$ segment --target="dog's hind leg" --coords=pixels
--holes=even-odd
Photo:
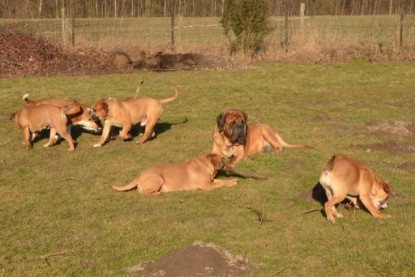
[[[75,150],[73,141],[71,136],[67,133],[66,128],[67,127],[63,128],[57,127],[57,130],[55,132],[56,135],[56,132],[63,138],[68,142],[69,146],[68,152],[69,151],[73,151]],[[55,128],[51,128],[51,135],[52,133],[52,129],[54,129]]]
[[[50,134],[49,139],[47,143],[42,146],[47,147],[54,145],[56,142],[56,133],[57,133],[55,128],[50,128]]]
[[[163,190],[163,186],[165,182],[162,176],[158,175],[153,175],[146,178],[141,178],[137,187],[139,193],[143,195],[156,195],[160,194]]]
[[[155,133],[153,136],[153,130],[156,124],[157,120],[152,119],[148,119],[146,124],[144,133],[136,142],[137,144],[141,144],[148,140],[149,139],[155,136]]]

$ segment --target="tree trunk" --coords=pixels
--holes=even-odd
[[[114,17],[117,18],[117,0],[114,0]]]

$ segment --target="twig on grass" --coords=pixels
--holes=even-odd
[[[270,277],[276,276],[283,272],[286,268],[287,270],[287,266],[284,267],[279,271],[271,275]]]
[[[80,252],[80,250],[63,250],[65,251],[61,251],[50,253],[43,255],[40,256],[41,260],[45,261],[48,265],[50,265],[48,260],[50,257],[57,256],[62,256],[66,254],[71,253]]]
[[[320,211],[321,210],[316,208],[311,210],[310,210],[303,213],[302,215],[304,215],[314,212]]]
[[[229,174],[233,174],[238,175],[245,178],[250,178],[254,179],[267,180],[268,178],[268,176],[264,175],[254,172],[250,172],[244,171],[240,169],[231,168],[231,169],[226,170],[226,173]]]

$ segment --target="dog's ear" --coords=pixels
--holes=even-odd
[[[385,192],[389,194],[391,191],[391,185],[390,187],[389,182],[385,181],[387,182],[381,181],[380,184],[382,188]]]
[[[248,115],[243,111],[240,112],[243,114],[243,115],[245,123],[247,123],[248,119]]]
[[[9,118],[9,120],[14,120],[15,118],[16,113],[12,113]]]
[[[224,164],[223,160],[220,155],[214,154],[215,153],[211,153],[207,154],[208,161],[210,161],[213,166],[215,170],[219,170],[223,168]]]
[[[108,112],[109,108],[108,110],[108,104],[105,102],[103,102],[103,108],[107,114]]]
[[[226,120],[227,115],[228,117],[228,113],[222,112],[217,118],[217,123],[218,131],[220,132],[224,131],[224,127]]]

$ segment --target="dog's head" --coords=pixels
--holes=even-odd
[[[246,141],[246,135],[247,123],[248,117],[246,113],[240,110],[236,109],[228,109],[223,112],[218,116],[217,121],[217,127],[219,132],[223,135],[225,139],[225,143],[229,146],[234,145],[245,145]]]
[[[387,208],[387,204],[391,190],[391,188],[388,182],[383,182],[385,181],[377,180],[377,185],[372,188],[371,199],[373,203],[377,209],[386,208]]]
[[[107,100],[101,99],[99,100],[97,100],[93,105],[91,109],[92,110],[91,114],[91,118],[100,119],[105,119],[107,116],[109,109],[109,107],[106,101]]]
[[[225,163],[221,156],[217,154],[211,153],[210,153],[206,155],[207,158],[213,166],[215,170],[216,171],[220,170],[224,167]]]

